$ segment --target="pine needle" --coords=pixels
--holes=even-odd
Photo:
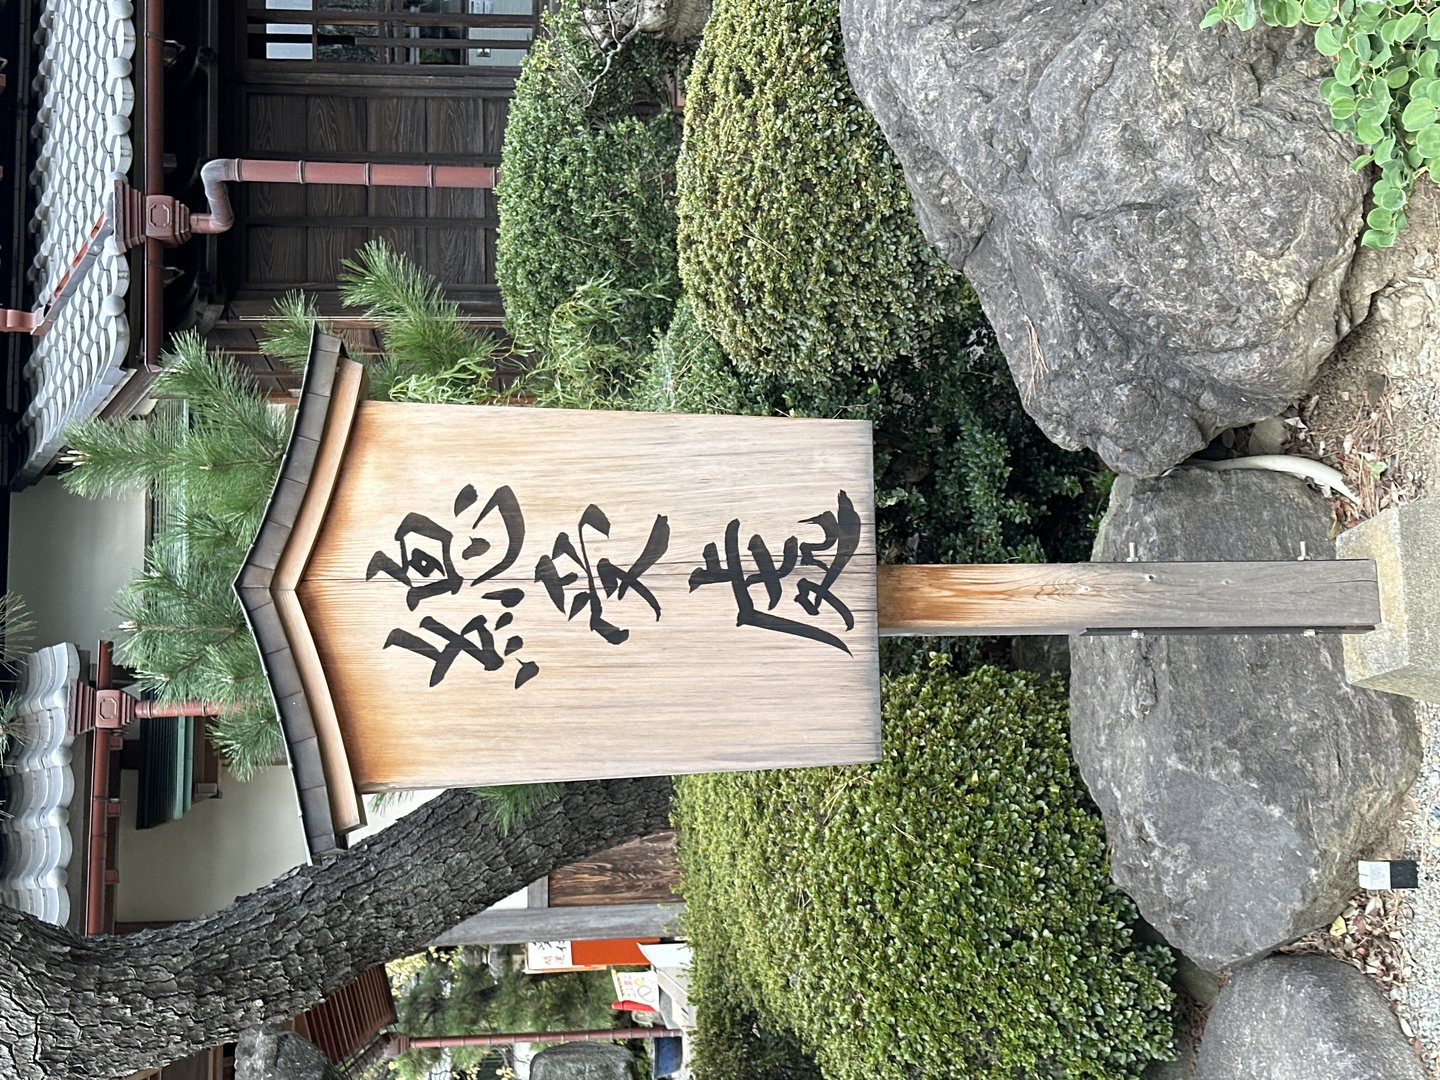
[[[493,822],[497,830],[503,833],[509,833],[532,818],[542,808],[559,797],[563,785],[551,783],[482,787],[473,789],[475,795],[487,804]]]

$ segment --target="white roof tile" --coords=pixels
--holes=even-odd
[[[48,922],[64,926],[69,916],[68,870],[72,852],[69,811],[75,789],[68,718],[71,697],[79,677],[78,652],[72,644],[53,646],[29,655],[24,676],[15,696],[17,733],[11,745],[15,755],[7,762],[9,795],[6,815],[0,818],[0,903]]]
[[[114,180],[126,177],[134,157],[130,133],[134,99],[131,63],[136,44],[132,0],[46,0],[37,35],[41,49],[36,85],[41,101],[32,134],[36,144],[36,164],[31,179],[38,197],[30,228],[36,233],[36,259],[29,273],[45,302],[53,295],[79,253],[95,242],[100,248],[97,258],[46,334],[36,338],[25,372],[33,401],[18,424],[29,445],[17,479],[23,483],[34,479],[60,450],[66,425],[94,414],[126,376],[122,369],[130,339],[125,300],[130,278],[125,256],[95,228],[102,217],[112,217]]]

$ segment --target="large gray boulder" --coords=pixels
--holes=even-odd
[[[582,1042],[562,1044],[544,1049],[531,1061],[530,1080],[632,1080],[636,1074],[633,1056],[625,1047],[610,1043]]]
[[[1423,1080],[1425,1071],[1375,986],[1362,974],[1343,962],[1320,956],[1276,956],[1238,970],[1222,990],[1208,1020],[1200,1048],[1196,1080]]]
[[[1396,818],[1419,767],[1421,748],[1410,701],[1351,687],[1345,680],[1340,640],[1333,636],[1161,636],[1072,638],[1071,729],[1074,758],[1105,819],[1114,879],[1135,901],[1146,921],[1202,968],[1215,971],[1246,961],[1330,922],[1355,888],[1356,860]],[[1094,561],[1121,561],[1132,541],[1145,561],[1293,560],[1303,540],[1314,558],[1333,558],[1328,505],[1297,478],[1280,474],[1181,470],[1159,480],[1118,479],[1095,546]]]
[[[1026,407],[1051,439],[1066,447],[1091,446],[1118,472],[1152,476],[1187,457],[1223,429],[1269,417],[1302,393],[1325,357],[1362,314],[1368,291],[1341,292],[1361,229],[1364,180],[1347,167],[1357,149],[1332,129],[1316,88],[1326,68],[1305,31],[1197,29],[1210,0],[1102,0],[1060,4],[1031,0],[840,0],[850,80],[903,163],[925,235],[971,280],[998,335]]]

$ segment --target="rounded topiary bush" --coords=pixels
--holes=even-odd
[[[1101,822],[1089,803],[1067,750],[1065,702],[1057,687],[1026,676],[983,667],[965,676],[934,674],[891,679],[884,688],[885,758],[874,766],[693,777],[679,783],[676,813],[701,1028],[696,1077],[717,1078],[735,1064],[733,1046],[756,1041],[756,1033],[717,1032],[706,1018],[707,994],[719,1000],[718,1017],[750,1016],[798,1039],[829,1080],[944,1078],[1012,1080],[1017,1077],[1137,1077],[1151,1059],[1170,1053],[1169,954],[1132,938],[1133,907],[1109,880]]]
[[[667,106],[666,78],[674,78],[682,57],[677,48],[641,36],[609,60],[577,28],[579,3],[567,0],[546,17],[547,33],[528,51],[508,114],[497,193],[500,218],[496,257],[497,280],[505,307],[507,329],[523,347],[544,342],[551,314],[585,283],[603,279],[612,289],[633,290],[638,298],[615,333],[622,339],[648,340],[653,332],[664,329],[679,286],[676,274],[674,170],[680,143],[680,122]]]
[[[844,65],[837,0],[717,0],[686,85],[685,142],[678,171],[680,273],[699,320],[740,368],[801,383],[826,383],[837,371],[878,368],[894,356],[915,354],[953,298],[954,274],[935,256],[916,223],[901,169],[876,124],[852,91]]]

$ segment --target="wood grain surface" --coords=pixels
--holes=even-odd
[[[855,762],[879,757],[879,691],[875,605],[875,549],[869,425],[857,422],[364,403],[359,407],[323,524],[297,587],[344,734],[350,767],[361,790],[490,784]],[[840,519],[843,491],[858,518],[853,553],[830,591],[849,610],[853,627],[825,601],[813,615],[799,602],[801,581],[821,585],[839,542],[822,515]],[[662,515],[669,542],[637,580],[650,593],[602,587],[601,559],[626,572],[646,548]],[[523,539],[506,528],[497,509],[481,516],[496,491],[508,486],[523,520]],[[774,607],[756,560],[755,536],[779,566]],[[625,640],[610,640],[592,625],[588,583],[592,573],[603,622]],[[744,584],[727,577],[726,530],[733,532]],[[557,608],[540,567],[548,556],[559,578]],[[592,505],[608,519],[608,535],[580,521]],[[709,565],[720,579],[691,588],[692,574]],[[401,573],[367,572],[378,554]],[[524,598],[509,608],[493,595],[516,589]],[[520,545],[512,565],[500,570],[513,539]],[[469,486],[474,496],[457,514],[457,496]],[[534,665],[533,675],[516,686],[522,663]],[[555,545],[563,533],[577,559]],[[486,658],[451,643],[464,639]],[[747,600],[758,618],[741,618]]]
[[[1373,628],[1381,619],[1374,563],[1362,560],[1324,561],[1283,562],[1010,564],[880,566],[878,592],[880,634],[888,636],[944,634],[957,635],[1071,634],[1131,630],[1345,630]]]

